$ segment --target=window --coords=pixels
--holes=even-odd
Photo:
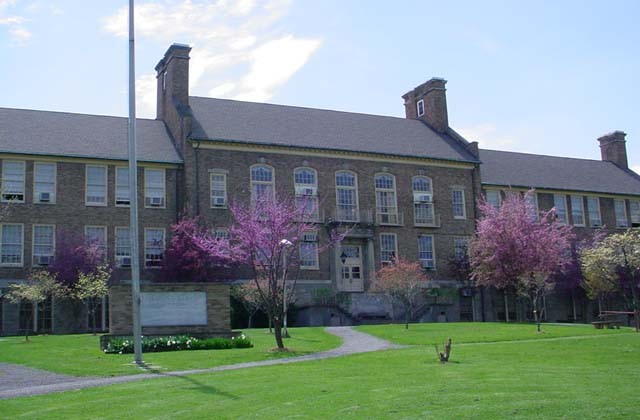
[[[55,254],[55,229],[54,225],[33,225],[33,264],[36,266],[48,266],[51,262]]]
[[[625,200],[621,199],[614,199],[614,204],[616,223],[616,227],[621,228],[629,228],[627,217],[626,209]]]
[[[145,178],[145,207],[156,207],[165,208],[165,169],[155,169],[145,168],[144,174]]]
[[[374,179],[375,183],[376,205],[376,211],[377,223],[385,225],[396,225],[400,223],[398,215],[396,192],[396,187],[395,176],[388,174],[377,174]]]
[[[393,263],[397,255],[397,247],[396,234],[382,233],[380,237],[381,262],[383,266]]]
[[[464,190],[462,189],[456,188],[452,190],[452,199],[453,215],[454,219],[466,219],[465,199],[464,194]]]
[[[486,199],[489,204],[491,204],[497,211],[501,206],[501,194],[499,190],[487,190],[486,193]]]
[[[4,160],[2,164],[2,201],[5,202],[9,201],[24,202],[25,198],[25,161],[16,161]]]
[[[423,115],[424,115],[424,101],[425,100],[421,99],[416,103],[417,112],[417,116],[420,117]]]
[[[317,243],[318,236],[317,232],[311,231],[303,234],[303,235],[299,244],[300,264],[300,268],[306,270],[315,269],[319,269],[318,246],[318,241]]]
[[[131,246],[130,229],[127,227],[115,227],[115,262],[117,267],[131,267]]]
[[[469,240],[465,237],[454,237],[454,256],[457,262],[463,259],[468,256],[468,244]]]
[[[630,203],[630,210],[631,222],[633,227],[640,227],[640,200],[631,200]]]
[[[585,221],[583,200],[583,196],[570,195],[571,204],[572,220],[574,226],[585,226]]]
[[[598,197],[588,196],[587,199],[587,207],[589,215],[589,222],[591,227],[602,227],[602,220],[601,216],[599,199]]]
[[[91,206],[106,206],[107,194],[107,166],[98,166],[86,165],[86,205]]]
[[[336,190],[336,198],[337,212],[336,217],[338,221],[351,221],[355,222],[359,221],[359,211],[357,187],[357,177],[353,172],[347,171],[340,171],[335,174]]]
[[[433,201],[433,197],[432,182],[430,178],[423,176],[416,176],[412,178],[412,185],[414,209],[414,224],[431,226],[435,225],[435,221]]]
[[[46,163],[36,162],[34,165],[34,203],[55,203],[56,189],[56,163]]]
[[[116,167],[115,192],[115,202],[116,206],[130,206],[130,198],[129,171],[129,167]]]
[[[434,244],[434,240],[432,235],[422,235],[418,237],[418,247],[419,259],[423,268],[428,269],[435,269],[435,261]]]
[[[260,200],[269,200],[274,198],[274,170],[272,167],[265,165],[255,165],[250,168],[251,184],[251,199],[254,203]]]
[[[305,220],[310,220],[315,221],[319,220],[318,198],[317,191],[317,174],[315,170],[310,168],[296,168],[294,171],[294,185],[296,205],[299,209],[303,210],[302,214]]]
[[[0,224],[1,231],[0,240],[0,264],[10,266],[23,266],[23,224]]]
[[[150,268],[156,268],[161,266],[163,259],[163,255],[165,247],[164,240],[165,231],[161,228],[145,228],[145,267]]]
[[[556,218],[559,223],[564,224],[568,223],[567,207],[566,200],[566,196],[562,194],[554,194],[554,205],[556,212]]]
[[[229,239],[229,230],[225,228],[216,228],[214,231],[214,237],[217,239]]]
[[[227,176],[226,172],[218,171],[210,171],[210,204],[211,208],[227,208]]]
[[[96,246],[102,253],[104,258],[106,258],[107,244],[107,230],[106,226],[85,226],[85,241],[87,245],[92,246]]]
[[[531,213],[531,216],[536,220],[540,219],[539,218],[539,210],[538,205],[537,194],[535,191],[530,193],[525,193],[524,197],[528,207],[527,211]]]

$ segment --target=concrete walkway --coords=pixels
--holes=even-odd
[[[167,372],[159,372],[103,378],[81,378],[55,374],[49,372],[8,364],[0,364],[0,399],[46,394],[114,384],[124,383],[162,377],[182,376],[196,374],[240,369],[263,366],[286,364],[299,362],[332,358],[353,354],[370,352],[403,347],[364,333],[354,330],[350,327],[327,327],[326,331],[343,339],[342,345],[335,349],[301,356],[220,366],[212,368]]]

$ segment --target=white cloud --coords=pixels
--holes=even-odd
[[[9,29],[9,33],[14,40],[15,42],[24,44],[27,41],[31,38],[32,34],[32,33],[24,28],[20,27],[16,27]]]
[[[0,0],[0,31],[6,31],[10,37],[8,37],[10,45],[17,46],[25,45],[28,40],[32,37],[32,33],[27,29],[25,25],[29,20],[23,16],[8,13],[8,10],[15,6],[16,2],[15,0]]]
[[[299,37],[293,34],[284,33],[277,26],[278,21],[290,10],[291,0],[220,0],[216,2],[187,0],[158,3],[139,3],[136,7],[136,38],[152,41],[166,47],[175,42],[189,43],[193,48],[190,64],[190,94],[267,101],[298,71],[305,65],[322,43],[321,39]],[[128,8],[124,7],[103,20],[103,28],[109,33],[125,39],[128,35]],[[154,115],[156,101],[140,100],[140,115]],[[139,78],[138,85],[151,79],[152,74],[145,74]],[[155,81],[152,91],[155,96]]]
[[[516,150],[520,147],[518,140],[512,136],[501,133],[493,123],[484,123],[478,125],[464,128],[456,129],[462,136],[469,141],[477,141],[480,147],[487,149],[510,150]]]
[[[640,165],[635,165],[631,166],[631,168],[635,173],[640,174]]]

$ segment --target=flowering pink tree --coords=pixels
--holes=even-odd
[[[86,242],[84,236],[71,234],[67,232],[59,232],[57,235],[55,255],[48,267],[48,271],[55,276],[57,282],[61,283],[64,287],[74,287],[78,280],[80,273],[87,274],[92,274],[96,272],[100,266],[104,265],[105,257],[103,249],[97,244],[91,244]]]
[[[524,196],[518,193],[509,193],[498,210],[484,199],[479,200],[479,209],[482,216],[477,222],[476,236],[470,243],[470,251],[472,275],[479,285],[493,286],[499,289],[513,288],[530,300],[538,331],[542,317],[542,303],[547,292],[554,287],[554,274],[561,270],[571,261],[571,241],[574,237],[571,226],[561,224],[556,221],[555,209],[538,214],[529,197],[534,191],[529,191]]]
[[[321,252],[337,241],[342,240],[343,236],[331,231],[328,239],[322,241],[316,224],[310,221],[314,210],[307,205],[290,199],[263,197],[247,205],[235,203],[230,207],[234,222],[229,231],[229,239],[216,237],[210,233],[193,235],[194,240],[202,250],[215,258],[248,266],[251,271],[253,281],[263,302],[263,308],[273,324],[275,338],[278,349],[283,350],[283,324],[286,318],[286,309],[292,300],[301,263]]]

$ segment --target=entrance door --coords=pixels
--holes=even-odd
[[[362,247],[358,245],[342,245],[341,249],[343,257],[346,259],[342,265],[342,276],[343,290],[350,292],[360,292],[364,290],[363,284],[362,259]]]

